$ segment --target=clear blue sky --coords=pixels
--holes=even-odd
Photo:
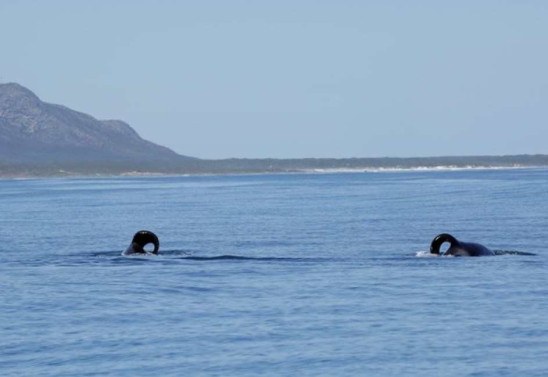
[[[21,1],[1,0],[0,5],[0,81],[17,82],[34,91],[44,101],[62,104],[100,119],[123,119],[145,138],[184,154],[204,158],[248,157],[368,157],[548,153],[548,0],[483,1],[319,1],[300,0],[290,1],[157,1]]]

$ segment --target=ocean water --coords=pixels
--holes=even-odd
[[[548,376],[548,249],[548,169],[505,170],[424,171],[226,176],[10,180],[0,180],[0,376],[495,376]],[[432,237],[443,232],[505,252],[498,256],[473,258],[426,257]],[[159,235],[161,256],[121,257],[136,230],[149,229]]]

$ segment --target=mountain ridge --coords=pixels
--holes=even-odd
[[[28,162],[43,163],[62,162],[67,160],[84,163],[94,161],[158,162],[171,163],[190,158],[186,156],[182,156],[167,148],[142,139],[135,130],[121,120],[99,120],[89,115],[64,106],[41,101],[32,91],[16,83],[0,84],[0,158],[8,162]]]

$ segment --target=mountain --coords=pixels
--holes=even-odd
[[[98,120],[91,116],[60,105],[43,102],[31,91],[16,83],[0,84],[0,160],[4,165],[11,164],[41,167],[55,167],[87,166],[90,170],[106,164],[128,169],[145,167],[152,168],[174,168],[184,163],[196,160],[190,157],[182,156],[167,148],[143,139],[127,124],[118,120]]]

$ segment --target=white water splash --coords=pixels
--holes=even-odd
[[[431,253],[428,251],[419,251],[414,255],[417,257],[423,258],[432,257],[438,257],[441,255],[439,254],[435,254]]]

